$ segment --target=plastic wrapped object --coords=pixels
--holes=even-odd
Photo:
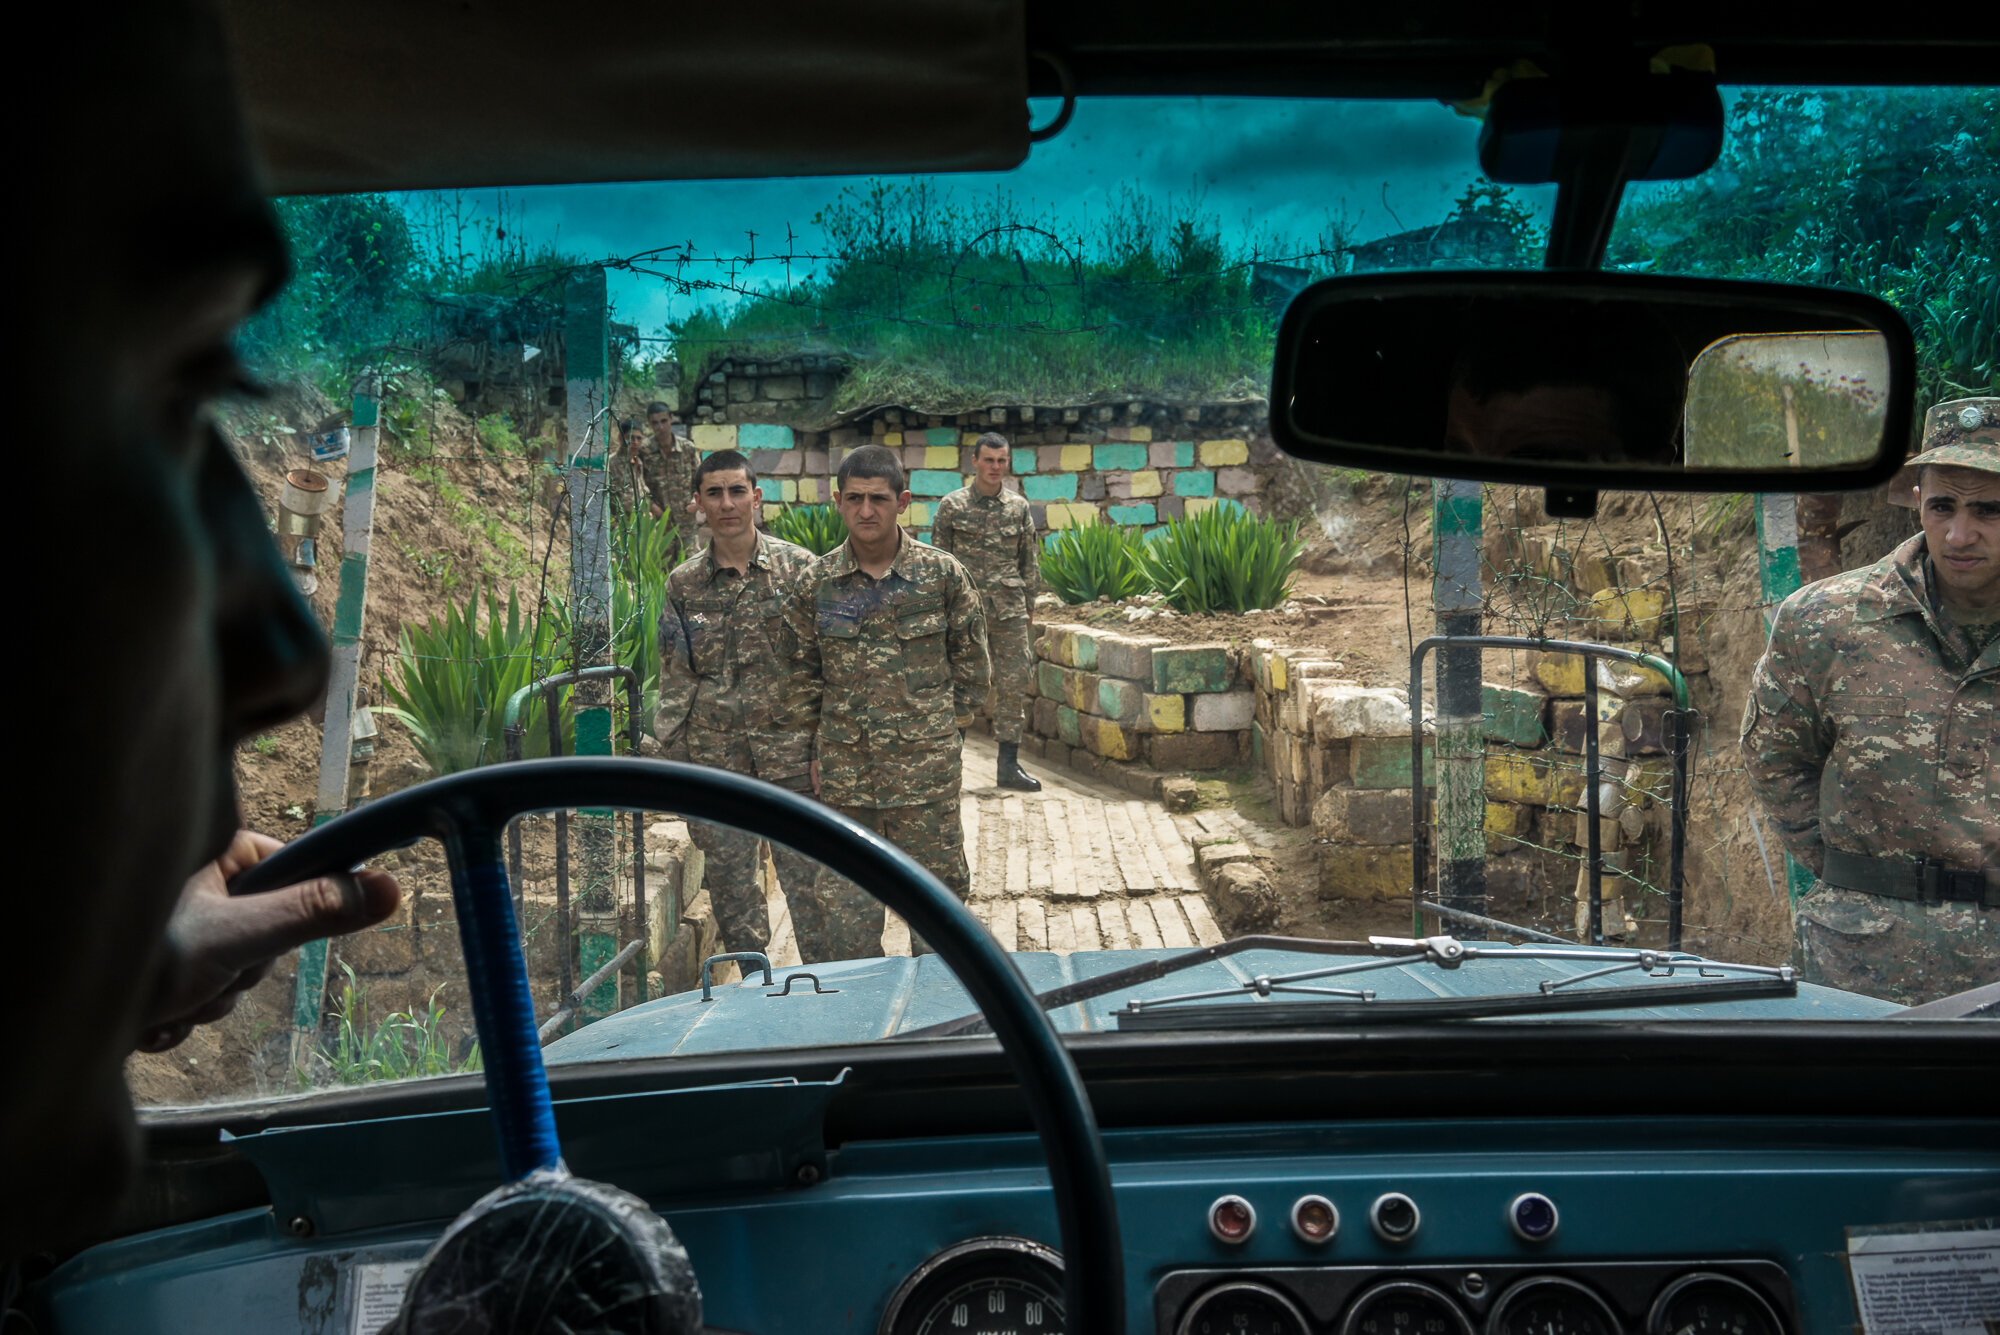
[[[666,1223],[640,1198],[615,1187],[574,1177],[559,1167],[539,1170],[488,1193],[460,1216],[434,1245],[409,1283],[398,1318],[382,1335],[698,1335],[702,1328],[700,1291],[687,1254]]]

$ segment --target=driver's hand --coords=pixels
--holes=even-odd
[[[167,926],[165,947],[136,1046],[140,1051],[161,1052],[183,1042],[195,1025],[215,1021],[233,1009],[239,994],[265,977],[276,957],[309,941],[371,927],[395,913],[400,893],[395,878],[384,872],[364,872],[349,876],[323,878],[261,894],[231,898],[225,887],[228,880],[271,855],[282,843],[265,835],[239,830],[223,854],[188,880]]]

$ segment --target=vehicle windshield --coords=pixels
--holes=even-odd
[[[279,200],[296,274],[240,340],[269,397],[224,406],[219,417],[315,610],[362,649],[345,739],[301,718],[245,742],[236,763],[247,825],[280,837],[440,774],[552,751],[684,758],[811,789],[948,873],[979,918],[1042,990],[1247,934],[1358,942],[1377,936],[1669,948],[1752,966],[1795,964],[1794,904],[1814,884],[1751,789],[1738,733],[1774,607],[1801,582],[1873,564],[1918,531],[1919,515],[1872,494],[1799,499],[1787,534],[1756,496],[1605,493],[1592,520],[1551,517],[1539,491],[1310,467],[1271,446],[1266,397],[1278,318],[1306,283],[1370,269],[1538,267],[1555,190],[1496,186],[1477,171],[1477,119],[1433,102],[1140,98],[1088,100],[1014,172],[952,176],[677,182]],[[1729,89],[1723,158],[1699,180],[1628,188],[1607,268],[1856,287],[1895,303],[1918,336],[1918,406],[1995,392],[2000,105],[1991,89]],[[661,1052],[791,1047],[895,1037],[963,1013],[962,996],[906,1011],[912,936],[896,918],[862,919],[798,856],[664,812],[530,815],[509,845],[538,1014],[568,1037],[550,1060],[643,1055],[586,1039],[634,1006],[697,1008],[707,956],[761,949],[778,976],[820,969],[853,1009],[828,1029],[792,1001],[683,1034]],[[389,924],[284,962],[221,1023],[129,1071],[142,1105],[240,1099],[477,1068],[470,1010],[442,850],[426,843],[384,856],[406,899]],[[1438,659],[1427,660],[1412,751],[1411,647],[1448,624],[1464,633],[1609,644],[1626,658],[1486,648],[1476,737],[1438,730]],[[1481,810],[1424,814],[1430,862],[1416,871],[1416,900],[1476,864],[1484,893],[1452,902],[1529,933],[1413,913],[1413,790],[1466,743],[1484,766]],[[1858,1006],[1793,1004],[1784,1014],[1863,1015],[1959,989],[1919,944]],[[1163,998],[1341,961],[1275,952],[1150,985]],[[1472,962],[1451,994],[1511,993],[1597,963]],[[893,578],[840,559],[853,524],[900,527]],[[1690,708],[1683,852],[1674,858],[1672,738],[1681,703]],[[834,503],[838,469],[853,456],[879,461],[846,491],[884,494],[866,516]],[[1477,579],[1439,582],[1453,544],[1470,544]],[[536,684],[593,664],[631,670],[601,682]],[[735,962],[719,962],[710,985],[759,997]],[[623,966],[577,1005],[563,999],[614,960]],[[1109,1028],[1120,993],[1069,1027]],[[1585,811],[1591,751],[1599,768],[1597,829]],[[1755,999],[1688,1014],[1754,1014]],[[794,689],[808,653],[820,685]]]

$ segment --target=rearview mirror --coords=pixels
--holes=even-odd
[[[1539,486],[1583,497],[1602,489],[1756,492],[1860,490],[1886,481],[1904,461],[1911,430],[1915,352],[1907,325],[1890,306],[1864,294],[1790,286],[1591,272],[1375,273],[1329,279],[1307,288],[1288,308],[1279,332],[1271,402],[1272,433],[1278,447],[1301,459],[1369,470]]]

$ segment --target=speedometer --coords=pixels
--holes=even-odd
[[[1377,1284],[1360,1295],[1351,1306],[1340,1330],[1343,1335],[1472,1335],[1470,1323],[1446,1294],[1427,1284],[1403,1279]]]
[[[1064,1330],[1062,1262],[1057,1251],[1028,1239],[1002,1236],[971,1239],[936,1254],[911,1273],[889,1299],[879,1330],[882,1335],[1053,1335]]]
[[[1554,1277],[1536,1277],[1521,1282],[1509,1290],[1496,1305],[1487,1325],[1488,1335],[1619,1335],[1621,1325],[1601,1299],[1578,1282]]]

